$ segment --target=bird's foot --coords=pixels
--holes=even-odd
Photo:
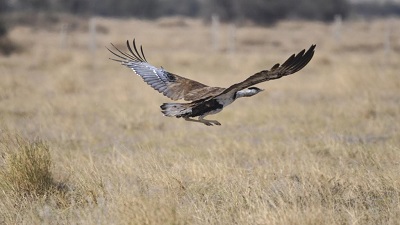
[[[210,122],[215,124],[216,125],[220,126],[221,124],[221,123],[215,120],[210,120]]]
[[[215,120],[207,120],[200,118],[202,119],[197,120],[186,117],[184,119],[187,121],[195,122],[199,122],[204,124],[208,126],[218,125],[219,126],[222,124]]]
[[[222,124],[215,120],[206,120],[202,119],[204,120],[198,120],[208,126],[218,125],[219,126]]]

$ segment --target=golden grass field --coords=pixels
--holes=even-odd
[[[182,18],[162,19],[156,21],[124,20],[97,18],[96,52],[90,51],[88,21],[76,18],[62,48],[60,32],[62,22],[51,26],[16,26],[10,32],[8,37],[20,46],[20,51],[0,60],[0,224],[400,224],[400,40],[400,20],[345,21],[339,41],[334,38],[331,23],[285,21],[271,27],[244,25],[237,28],[236,53],[227,52],[229,28],[228,24],[221,24],[221,51],[213,51],[209,25],[200,21]],[[146,57],[152,64],[163,67],[169,71],[210,85],[226,87],[276,63],[283,63],[290,55],[317,43],[315,57],[303,70],[291,76],[257,85],[267,90],[252,98],[240,99],[220,113],[207,118],[220,120],[222,126],[209,127],[162,115],[158,106],[170,100],[153,90],[131,71],[108,59],[111,55],[105,48],[111,42],[124,49],[125,40],[135,38],[144,46]],[[385,52],[385,40],[390,40],[391,50]],[[387,36],[388,23],[393,31]]]

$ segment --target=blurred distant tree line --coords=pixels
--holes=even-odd
[[[3,14],[7,9],[7,4],[5,0],[0,0],[0,39],[3,36],[5,36],[7,32],[5,25],[3,21],[3,19],[1,15],[3,15]]]
[[[400,14],[400,8],[392,5],[376,7],[373,3],[350,4],[347,0],[0,0],[0,11],[23,11],[60,12],[71,13],[77,15],[92,15],[116,17],[133,17],[151,19],[165,16],[180,15],[192,17],[210,18],[211,14],[217,14],[223,21],[233,21],[250,20],[259,24],[269,24],[281,19],[292,18],[327,21],[332,20],[337,13],[344,17],[354,12],[376,15],[383,11],[389,13]]]
[[[7,27],[5,22],[4,21],[4,16],[3,18],[4,12],[8,9],[8,5],[6,1],[7,0],[0,0],[0,55],[8,55],[10,54],[18,49],[17,45],[7,37]]]

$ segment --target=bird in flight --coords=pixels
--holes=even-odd
[[[139,52],[134,39],[132,43],[133,49],[128,41],[126,42],[129,53],[119,50],[116,46],[111,43],[115,50],[114,51],[107,48],[117,59],[111,58],[109,59],[119,62],[123,65],[131,69],[145,81],[150,86],[167,97],[173,100],[178,100],[182,99],[190,102],[184,103],[165,103],[160,106],[162,113],[166,116],[170,117],[183,118],[187,121],[197,122],[202,123],[208,126],[217,125],[221,125],[221,123],[215,120],[206,120],[204,117],[208,115],[219,113],[222,109],[241,97],[249,97],[257,94],[263,90],[252,85],[290,75],[300,70],[307,65],[313,56],[316,45],[312,45],[307,51],[303,50],[296,54],[291,55],[283,64],[276,64],[269,70],[263,70],[249,77],[243,81],[232,85],[228,88],[212,87],[190,79],[168,72],[163,67],[158,68],[147,62],[141,45]],[[197,120],[192,118],[198,117]]]

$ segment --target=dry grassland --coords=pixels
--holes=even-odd
[[[333,38],[331,25],[317,22],[282,22],[272,27],[238,26],[236,53],[227,52],[229,27],[221,24],[221,51],[217,52],[212,49],[209,26],[199,21],[186,19],[166,19],[153,22],[134,20],[115,20],[98,18],[97,50],[94,54],[88,48],[90,40],[86,21],[80,21],[68,35],[65,48],[60,47],[60,24],[50,27],[15,27],[10,33],[10,38],[20,45],[23,51],[0,59],[0,224],[400,224],[400,35],[400,20],[392,20],[392,34],[385,38],[387,24],[384,20],[344,22],[339,43]],[[156,66],[162,66],[172,72],[212,85],[225,87],[284,60],[290,55],[315,43],[317,47],[314,58],[307,67],[295,75],[258,85],[267,91],[251,98],[240,99],[220,113],[208,118],[220,120],[222,127],[211,127],[162,116],[158,105],[171,101],[154,91],[130,70],[107,59],[112,55],[103,47],[112,42],[123,49],[125,40],[134,38],[144,45],[147,59]],[[391,40],[391,50],[385,52],[385,39]]]

